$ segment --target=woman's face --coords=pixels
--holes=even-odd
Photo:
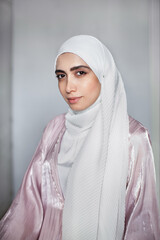
[[[101,85],[98,79],[94,73],[90,68],[78,55],[71,53],[64,53],[59,56],[56,63],[56,70],[55,72],[58,79],[58,84],[60,92],[64,99],[68,104],[72,110],[79,111],[83,110],[87,108],[95,102],[98,97],[100,93]]]

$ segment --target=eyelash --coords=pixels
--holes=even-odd
[[[79,76],[84,75],[87,73],[83,71],[79,71],[75,73]],[[80,73],[80,75],[77,74]]]
[[[65,74],[60,74],[56,75],[57,79],[59,80],[65,77]]]
[[[76,74],[78,77],[86,74],[86,72],[81,70],[82,71],[77,71]],[[65,77],[65,74],[60,74],[56,75],[57,79],[59,80]],[[80,73],[80,74],[79,75],[79,73]]]

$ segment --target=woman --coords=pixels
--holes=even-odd
[[[64,99],[69,105],[68,113],[58,116],[48,124],[31,163],[25,175],[21,188],[10,208],[1,221],[0,238],[8,240],[17,239],[62,240],[102,240],[125,239],[130,240],[159,239],[160,234],[158,209],[156,197],[154,164],[151,146],[147,130],[138,122],[132,118],[128,117],[127,110],[126,96],[122,80],[111,55],[107,48],[98,40],[91,36],[80,35],[70,39],[61,46],[55,62],[55,72],[58,80],[59,89]]]

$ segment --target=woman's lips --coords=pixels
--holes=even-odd
[[[77,103],[81,97],[69,97],[71,98],[67,98],[69,103],[72,104]]]

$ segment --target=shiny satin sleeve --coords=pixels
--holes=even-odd
[[[40,191],[41,187],[40,183],[41,175],[41,167],[42,145],[42,141],[38,147],[36,151],[32,161],[24,177],[22,184],[18,193],[11,206],[0,222],[0,240],[22,240],[27,239],[33,240],[38,239],[38,237],[42,223],[43,217],[43,209],[41,201],[41,195]]]
[[[151,145],[148,133],[144,127],[140,127],[130,134],[130,143],[129,156],[130,154],[129,170],[127,187],[126,198],[126,212],[125,227],[125,231],[124,240],[160,240],[160,223],[159,212],[156,194],[155,173],[154,162]],[[135,126],[132,126],[132,131]]]
[[[45,129],[41,140],[38,146],[31,162],[26,172],[21,186],[18,193],[13,202],[11,206],[0,222],[0,239],[3,240],[61,240],[62,216],[62,212],[64,204],[64,200],[62,195],[57,172],[55,166],[58,153],[60,147],[60,143],[65,130],[64,121],[64,114],[61,114],[49,122]]]

